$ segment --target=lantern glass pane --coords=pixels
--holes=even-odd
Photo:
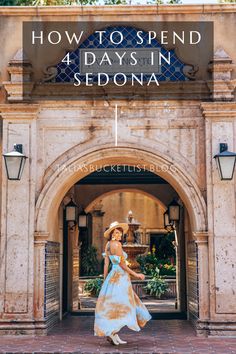
[[[169,225],[170,225],[168,212],[167,212],[165,213],[164,214],[164,225],[165,227]]]
[[[79,227],[87,227],[87,216],[85,215],[79,215]]]
[[[66,220],[69,221],[75,221],[76,219],[76,208],[72,206],[70,207],[71,206],[67,206],[66,209]]]
[[[170,221],[178,221],[179,219],[179,206],[170,206],[169,209],[169,217]]]
[[[233,176],[235,161],[235,156],[221,156],[223,157],[218,157],[219,161],[218,160],[218,164],[220,168],[221,179],[226,179],[231,180]]]
[[[23,158],[22,159],[21,164],[19,172],[19,178],[20,180],[23,172],[26,159],[25,157]]]
[[[4,156],[5,160],[6,167],[9,180],[10,179],[20,179],[21,175],[23,170],[24,164],[22,164],[22,159],[26,160],[25,159],[25,158],[14,156]]]

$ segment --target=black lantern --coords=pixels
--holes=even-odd
[[[232,180],[234,172],[236,160],[236,153],[228,151],[228,145],[225,143],[220,143],[220,153],[216,154],[214,157],[216,160],[221,180]]]
[[[8,153],[3,154],[4,159],[6,168],[7,176],[9,180],[20,180],[22,175],[25,163],[27,156],[25,156],[22,152],[22,144],[14,144],[14,150]]]
[[[77,206],[73,201],[71,197],[71,201],[65,206],[66,210],[66,221],[69,222],[74,222],[75,225],[76,221],[77,217],[76,218],[77,210]]]
[[[173,200],[168,206],[168,212],[170,224],[172,222],[179,221],[180,217],[180,207],[176,200],[174,198]]]
[[[82,210],[79,214],[78,219],[78,226],[81,228],[86,228],[87,226],[87,219],[88,217],[85,211],[84,210],[83,208]]]
[[[167,228],[171,226],[169,219],[169,217],[168,208],[164,214],[163,213],[164,219],[164,227]]]

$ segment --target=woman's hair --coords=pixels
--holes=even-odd
[[[123,234],[123,229],[120,227],[118,227],[114,229],[109,233],[109,240],[111,240],[113,232],[117,229]]]

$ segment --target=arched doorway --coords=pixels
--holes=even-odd
[[[185,255],[184,232],[179,221],[177,226],[179,243],[182,247],[173,247],[174,233],[168,232],[164,227],[163,215],[167,208],[162,200],[164,196],[166,202],[177,195],[168,183],[149,172],[131,169],[130,171],[124,166],[115,166],[115,171],[106,169],[106,175],[95,172],[78,182],[74,190],[74,197],[78,205],[87,205],[85,211],[92,215],[92,223],[88,225],[85,231],[81,228],[79,233],[80,253],[79,294],[79,311],[94,310],[96,302],[96,295],[91,290],[86,292],[86,284],[94,285],[99,284],[100,278],[103,271],[103,260],[102,253],[105,247],[106,241],[103,236],[104,231],[112,221],[117,220],[128,221],[128,213],[132,213],[137,229],[135,233],[135,243],[138,244],[135,259],[138,255],[139,271],[143,271],[146,275],[146,279],[142,282],[133,280],[133,287],[154,317],[158,315],[166,318],[167,314],[174,317],[178,316],[182,318],[186,312],[185,285]],[[160,269],[160,276],[164,277],[169,289],[158,298],[157,294],[149,294],[145,288],[150,281],[157,272],[156,268]],[[97,263],[96,267],[91,267],[88,259],[92,259],[92,264]],[[122,244],[126,247],[126,240],[125,236]],[[144,248],[140,253],[139,248],[141,244]],[[128,262],[132,261],[128,257]],[[179,290],[181,287],[181,295]]]
[[[189,264],[194,264],[199,268],[192,271],[191,276],[200,276],[200,278],[194,280],[196,288],[201,280],[201,264],[197,264],[196,258],[197,254],[195,240],[196,236],[204,234],[206,228],[205,211],[205,203],[201,193],[190,172],[188,166],[179,163],[180,159],[176,156],[176,164],[173,158],[171,159],[165,156],[151,152],[131,147],[116,147],[118,148],[103,147],[102,149],[78,156],[71,152],[71,157],[65,164],[61,157],[61,164],[57,164],[58,168],[53,170],[56,165],[52,166],[52,170],[45,176],[45,185],[39,196],[36,207],[36,234],[39,240],[43,238],[49,242],[55,240],[55,233],[58,215],[58,209],[65,194],[76,182],[98,168],[105,165],[113,165],[124,164],[132,166],[143,165],[145,164],[145,168],[151,170],[159,176],[165,179],[176,191],[181,198],[188,212],[189,218],[189,227],[186,231],[190,237],[189,251],[190,257]],[[200,317],[200,307],[207,304],[199,302],[199,293],[194,294],[196,302],[198,308],[193,310]],[[188,303],[188,317],[192,315],[191,302],[195,289],[190,289]],[[201,291],[206,291],[208,290],[201,285]],[[202,285],[206,285],[203,281]],[[69,157],[69,152],[66,157]]]

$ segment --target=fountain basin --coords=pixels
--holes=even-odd
[[[148,249],[149,247],[148,245],[138,244],[127,244],[123,245],[123,250],[127,253],[128,257],[127,259],[128,263],[128,265],[132,270],[136,272],[140,272],[140,266],[136,259],[137,256],[140,255],[144,254]]]

